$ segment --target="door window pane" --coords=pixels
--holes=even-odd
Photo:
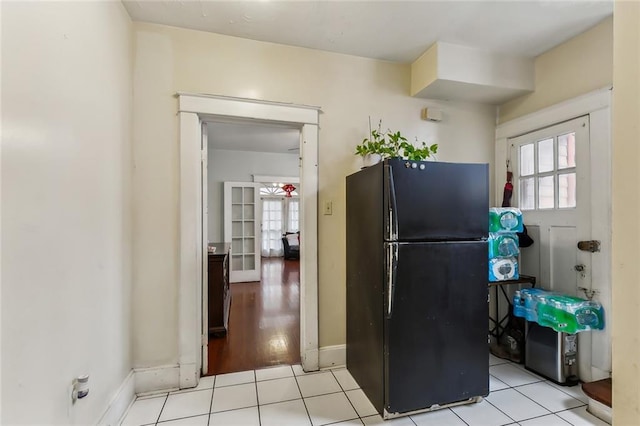
[[[240,205],[232,205],[232,220],[242,220],[242,206]]]
[[[562,169],[575,167],[575,133],[569,133],[569,134],[558,136],[558,169]]]
[[[232,256],[231,269],[234,271],[242,271],[243,269],[243,260],[242,255],[234,255]]]
[[[554,170],[554,150],[553,148],[554,142],[553,138],[538,142],[538,173],[542,173],[552,171]]]
[[[254,247],[255,242],[254,238],[245,238],[243,244],[243,253],[253,253],[255,252]]]
[[[246,204],[250,203],[254,203],[254,188],[249,187],[245,187],[247,188],[244,188],[244,203]]]
[[[538,209],[547,209],[554,208],[554,176],[547,176],[538,178]]]
[[[255,256],[251,255],[245,255],[244,258],[244,269],[247,270],[251,270],[255,269]]]
[[[244,219],[247,220],[253,220],[254,218],[254,205],[245,205],[243,209],[244,211]]]
[[[232,224],[232,237],[242,237],[243,234],[242,229],[242,222],[240,221],[233,221]]]
[[[567,174],[562,174],[558,175],[558,202],[560,208],[572,208],[576,207],[576,173],[569,173]]]
[[[232,241],[232,253],[237,254],[241,254],[243,251],[243,247],[242,238],[233,238]]]
[[[255,226],[253,220],[252,222],[248,222],[244,223],[244,231],[243,235],[246,236],[251,237],[255,236]]]
[[[232,203],[242,203],[242,188],[238,187],[233,187],[231,191],[232,191]]]
[[[534,144],[528,144],[520,147],[520,176],[528,176],[534,174]]]
[[[534,178],[528,178],[526,179],[520,179],[520,198],[519,205],[521,210],[532,210],[535,208],[534,203],[535,198],[534,187]]]

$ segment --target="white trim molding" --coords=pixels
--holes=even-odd
[[[178,390],[180,387],[180,367],[177,365],[167,365],[156,367],[134,369],[135,377],[135,394],[139,396],[144,394],[155,393],[162,391]]]
[[[496,139],[517,137],[532,131],[584,115],[588,114],[594,111],[610,107],[611,103],[611,86],[594,91],[526,115],[501,124],[496,127]]]
[[[105,412],[97,423],[100,426],[112,426],[119,425],[123,417],[136,397],[135,388],[135,375],[134,370],[131,370],[124,380],[111,400]]]
[[[338,345],[322,347],[319,350],[319,364],[320,368],[332,368],[338,366],[342,366],[346,365],[346,344],[341,344],[343,345]]]
[[[297,176],[293,177],[281,176],[259,175],[253,175],[253,182],[264,183],[282,182],[291,183],[299,183],[301,179]]]
[[[300,269],[300,325],[301,359],[305,371],[318,370],[318,278],[317,255],[318,165],[318,138],[319,108],[315,107],[222,96],[178,93],[178,103],[180,159],[180,221],[178,315],[179,350],[179,385],[181,389],[196,386],[199,380],[199,373],[202,362],[201,346],[202,302],[202,279],[199,273],[203,260],[201,215],[202,159],[201,142],[202,122],[233,119],[244,120],[264,120],[290,124],[301,130],[301,173],[300,180],[302,229]]]

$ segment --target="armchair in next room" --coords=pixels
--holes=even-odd
[[[300,242],[299,232],[291,233],[292,232],[287,232],[282,236],[282,240],[284,248],[284,259],[300,259],[300,247],[299,240]]]

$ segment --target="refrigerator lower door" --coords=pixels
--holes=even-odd
[[[489,356],[487,340],[488,329],[487,243],[483,241],[463,242],[398,243],[396,265],[388,264],[387,271],[396,266],[392,289],[385,285],[385,384],[385,410],[388,417],[454,403],[489,394]]]

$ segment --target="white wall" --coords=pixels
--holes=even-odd
[[[250,152],[246,151],[216,150],[208,149],[208,232],[209,242],[224,242],[224,211],[223,198],[224,194],[223,187],[225,181],[253,182],[253,175],[262,175],[299,177],[299,154]]]
[[[412,140],[415,136],[430,143],[440,143],[441,149],[437,159],[444,161],[492,162],[494,157],[495,107],[465,103],[410,98],[410,66],[369,59],[145,23],[135,23],[134,122],[135,189],[134,198],[135,236],[134,307],[134,362],[138,367],[177,363],[178,221],[178,191],[179,165],[177,107],[174,95],[177,91],[225,95],[320,106],[319,161],[319,206],[326,201],[333,201],[333,215],[319,214],[319,338],[321,347],[345,344],[345,176],[360,168],[359,159],[352,153],[368,132],[368,116],[375,123],[382,117],[384,127],[400,130]],[[443,110],[443,122],[435,123],[420,120],[420,110],[427,106],[436,106]]]
[[[120,2],[2,2],[2,242],[2,413],[1,424],[96,424],[131,368],[131,313],[132,227],[131,202],[132,43],[131,22]],[[90,373],[90,395],[70,408],[69,387],[74,376]]]

